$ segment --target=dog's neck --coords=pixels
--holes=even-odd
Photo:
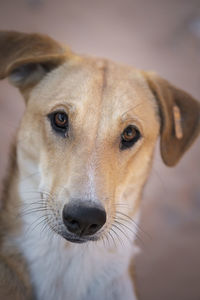
[[[131,281],[129,271],[130,265],[135,249],[133,245],[135,228],[129,233],[129,237],[122,235],[118,231],[118,239],[114,239],[110,237],[105,237],[102,241],[94,242],[89,242],[85,244],[75,244],[68,242],[54,233],[50,232],[44,222],[45,218],[43,212],[34,210],[34,204],[40,197],[40,172],[37,165],[33,162],[33,158],[27,152],[27,155],[18,150],[17,152],[18,162],[18,171],[15,179],[10,189],[15,198],[19,198],[21,219],[22,226],[15,239],[15,243],[22,254],[27,260],[33,285],[37,293],[38,299],[59,299],[85,299],[89,300],[96,299],[117,299],[115,293],[116,291],[120,300],[123,296],[126,288],[126,299],[135,299],[133,285]],[[117,283],[120,279],[120,285]],[[96,296],[94,295],[95,290]]]

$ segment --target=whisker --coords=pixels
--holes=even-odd
[[[118,229],[116,225],[114,224],[113,223],[111,230],[112,231],[114,232],[118,239],[121,245],[124,246],[123,240],[121,238],[117,232],[116,234],[116,232],[113,228],[113,226]]]
[[[114,218],[116,224],[117,222],[118,225],[122,225],[126,228],[132,233],[135,235],[137,233],[135,232],[130,228],[126,225],[121,222],[119,222],[117,218]]]
[[[46,211],[44,212],[48,211],[52,211],[50,209],[42,208],[38,209],[40,208],[36,209],[28,210],[27,211],[21,212],[17,215],[17,217],[21,217],[29,215],[35,213],[42,212]]]
[[[46,215],[43,215],[39,217],[30,224],[27,229],[25,233],[26,234],[27,234],[34,231],[36,228],[38,226],[43,222],[47,220],[47,216],[49,216],[45,214]],[[35,225],[37,226],[32,227],[33,225],[34,224],[40,220],[42,219],[43,220]],[[50,215],[52,214],[48,214]]]
[[[104,248],[106,248],[105,241],[105,235],[103,235],[100,240],[101,241],[103,242]],[[97,242],[96,241],[96,243],[97,243]]]
[[[130,243],[132,242],[129,237],[122,229],[122,227],[121,229],[119,225],[116,225],[116,222],[114,222],[113,226],[115,226],[125,237]]]
[[[24,194],[41,194],[39,195],[43,194],[46,195],[49,199],[53,199],[54,198],[52,194],[50,192],[43,190],[28,190],[21,192]]]
[[[122,223],[118,221],[114,221],[117,223],[122,226],[123,226],[128,229],[131,233],[133,233],[136,238],[140,241],[143,246],[145,246],[144,242],[142,238],[142,236],[141,238],[138,232],[134,232],[133,230],[123,223]]]
[[[136,228],[146,236],[149,238],[151,238],[149,234],[142,229],[140,225],[135,222],[131,217],[122,212],[118,211],[115,212],[119,214],[120,214],[127,218],[129,220],[131,221],[129,222],[132,222]]]
[[[108,243],[108,247],[110,247],[110,242],[108,236],[108,234],[105,234],[106,239]]]
[[[115,247],[117,248],[117,246],[115,241],[110,231],[108,233],[110,236],[112,240]]]

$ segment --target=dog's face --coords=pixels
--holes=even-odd
[[[142,75],[133,69],[119,66],[108,62],[99,62],[84,58],[77,60],[72,60],[57,68],[35,87],[29,97],[26,111],[19,134],[20,146],[18,151],[24,151],[30,155],[30,150],[33,154],[34,162],[39,167],[41,179],[40,189],[48,192],[52,196],[46,198],[47,206],[54,211],[53,216],[62,220],[63,207],[78,205],[94,207],[100,207],[106,211],[107,221],[104,227],[110,227],[116,216],[116,210],[133,216],[136,211],[141,190],[146,178],[149,169],[154,147],[159,131],[159,118],[156,103]],[[61,223],[59,231],[65,232],[65,227]],[[99,230],[96,235],[89,236],[86,238],[96,238],[100,234]],[[57,221],[51,217],[51,223],[55,225]],[[24,153],[20,164],[24,165]]]
[[[74,242],[81,242],[100,239],[108,234],[112,235],[121,225],[121,232],[125,230],[130,219],[135,217],[139,206],[140,195],[150,169],[155,143],[161,131],[161,153],[166,164],[174,165],[196,137],[199,130],[199,104],[185,93],[173,87],[154,74],[142,72],[133,68],[121,66],[105,60],[97,59],[74,55],[68,51],[63,54],[60,46],[53,41],[38,35],[32,36],[33,45],[24,50],[28,38],[30,44],[30,35],[15,33],[1,33],[0,38],[0,44],[18,45],[20,55],[10,55],[6,64],[2,68],[0,77],[10,76],[12,82],[20,88],[26,99],[26,110],[20,128],[18,136],[18,157],[19,171],[22,177],[30,176],[36,171],[38,186],[38,190],[41,194],[41,198],[38,203],[46,216],[44,221],[52,229],[68,240]]]

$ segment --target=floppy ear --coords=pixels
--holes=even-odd
[[[48,72],[55,68],[62,63],[66,58],[66,49],[49,37],[45,35],[21,33],[13,31],[0,31],[0,79],[5,79],[3,78],[9,77],[12,83],[18,87],[22,90],[32,87]]]
[[[177,163],[184,153],[192,144],[200,131],[200,103],[191,96],[185,92],[175,87],[168,82],[152,72],[143,72],[144,75],[147,81],[149,86],[155,97],[159,106],[160,115],[161,119],[161,127],[160,131],[161,137],[160,145],[161,153],[162,158],[166,165],[173,166]]]

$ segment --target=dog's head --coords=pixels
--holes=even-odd
[[[37,189],[41,193],[41,197],[38,201],[39,209],[47,216],[44,220],[52,230],[58,232],[69,241],[80,242],[95,240],[119,230],[123,231],[128,227],[126,223],[134,217],[137,211],[141,192],[150,170],[155,143],[160,133],[161,155],[166,165],[174,166],[198,135],[200,127],[200,108],[199,103],[186,93],[176,88],[154,73],[141,71],[105,60],[76,55],[48,37],[37,34],[28,34],[13,32],[0,32],[0,80],[8,76],[12,83],[20,89],[24,96],[26,104],[26,110],[19,130],[17,150],[20,178],[27,178],[31,183],[35,182]]]

